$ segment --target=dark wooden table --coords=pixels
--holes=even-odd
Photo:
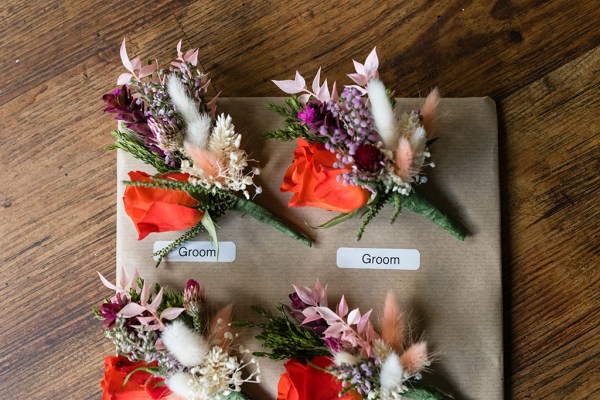
[[[308,75],[322,65],[330,79],[342,80],[352,58],[362,59],[377,44],[383,77],[403,98],[421,95],[437,84],[445,97],[492,96],[499,106],[503,217],[506,397],[518,399],[584,399],[600,397],[600,308],[599,233],[600,29],[600,6],[593,0],[517,1],[351,1],[338,3],[323,1],[163,1],[156,5],[145,2],[3,0],[0,5],[0,158],[2,169],[0,192],[0,399],[99,399],[103,356],[112,350],[89,311],[105,293],[94,271],[115,277],[115,156],[102,150],[111,140],[112,119],[102,114],[101,95],[111,89],[121,68],[118,52],[120,41],[127,36],[131,54],[153,54],[163,60],[169,60],[180,37],[186,47],[200,47],[200,62],[213,75],[215,87],[229,97],[282,95],[269,79],[286,79],[295,68]]]

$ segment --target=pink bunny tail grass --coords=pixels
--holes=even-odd
[[[413,344],[401,355],[400,360],[403,369],[411,375],[414,375],[430,365],[430,360],[428,356],[427,347],[427,343],[424,341],[420,341]]]
[[[210,324],[209,335],[211,345],[217,345],[225,348],[231,343],[233,334],[230,324],[233,316],[233,304],[228,304],[214,315]],[[227,335],[228,332],[231,335]]]
[[[411,174],[411,169],[413,161],[413,154],[414,154],[409,141],[404,137],[399,137],[398,144],[395,153],[395,173],[404,180],[409,181]]]
[[[216,154],[210,150],[202,149],[186,141],[184,143],[184,147],[187,153],[189,154],[193,161],[194,167],[201,169],[204,173],[206,177],[210,177],[217,178],[222,170],[222,167]]]
[[[438,106],[440,101],[440,96],[438,88],[434,88],[428,95],[425,100],[421,108],[420,113],[423,119],[423,125],[428,137],[432,134],[434,127],[436,116],[436,110]]]
[[[382,339],[396,351],[400,352],[403,346],[405,330],[405,322],[404,317],[396,301],[394,294],[390,291],[386,296],[382,320],[381,321],[381,335]]]

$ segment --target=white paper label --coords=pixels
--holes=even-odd
[[[218,246],[218,250],[208,241],[189,241],[177,247],[164,258],[165,261],[178,262],[233,262],[236,258],[236,246],[234,242],[219,241]],[[154,252],[161,250],[172,243],[171,241],[158,241],[154,243]]]
[[[420,266],[420,254],[418,250],[414,249],[394,249],[372,248],[350,248],[345,247],[337,249],[337,267],[342,268],[371,269],[387,269],[410,270],[417,270]]]

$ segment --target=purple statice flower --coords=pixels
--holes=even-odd
[[[341,382],[341,386],[344,388],[342,394],[352,390],[367,398],[370,392],[375,388],[380,387],[380,380],[381,364],[379,358],[369,358],[361,360],[360,364],[353,365],[347,364],[331,367],[330,372]]]
[[[121,296],[121,293],[117,293],[116,298],[112,301],[102,303],[98,309],[100,317],[103,318],[102,326],[108,329],[112,329],[115,325],[115,323],[118,317],[118,314],[121,310],[128,302],[127,298],[125,296]]]

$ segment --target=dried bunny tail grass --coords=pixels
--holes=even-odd
[[[436,111],[440,101],[440,96],[438,88],[434,88],[428,95],[425,100],[421,108],[420,113],[423,119],[423,125],[428,137],[432,134],[436,118]]]
[[[400,357],[400,362],[406,374],[412,376],[420,372],[431,364],[427,348],[427,343],[423,340],[412,344],[404,351]]]
[[[233,339],[232,329],[230,325],[233,315],[233,304],[228,304],[228,305],[219,310],[212,319],[208,333],[211,346],[217,345],[217,346],[225,348],[230,344]]]
[[[199,365],[204,361],[209,350],[207,341],[198,333],[186,326],[184,322],[177,320],[166,326],[162,333],[161,339],[167,350],[174,357],[183,365],[190,368]]]
[[[176,76],[172,75],[168,78],[167,86],[167,90],[176,109],[181,115],[185,122],[186,128],[185,140],[190,142],[195,146],[202,149],[207,148],[211,127],[211,119],[209,115],[205,113],[200,113],[198,105],[188,96],[185,88],[180,80]]]
[[[390,291],[386,296],[383,314],[380,325],[381,325],[381,338],[396,351],[400,352],[403,347],[405,331],[405,322],[404,317],[398,305],[394,294]]]
[[[186,399],[193,398],[195,395],[195,389],[191,384],[193,377],[190,373],[182,372],[177,372],[167,379],[167,385],[172,392],[179,398]]]
[[[368,83],[368,94],[371,105],[371,110],[376,127],[385,147],[390,150],[394,150],[398,134],[398,130],[393,109],[385,89],[385,87],[381,81],[373,79]]]
[[[336,352],[334,355],[334,362],[336,366],[340,366],[344,364],[353,365],[357,364],[359,362],[359,358],[349,353],[344,351],[339,351],[341,352]]]
[[[395,150],[394,157],[395,167],[394,172],[401,178],[407,182],[410,180],[412,169],[414,153],[409,140],[404,137],[400,137],[397,144],[397,148]]]
[[[391,353],[385,360],[381,366],[380,381],[382,388],[390,390],[402,387],[404,372],[400,359],[396,353]]]

